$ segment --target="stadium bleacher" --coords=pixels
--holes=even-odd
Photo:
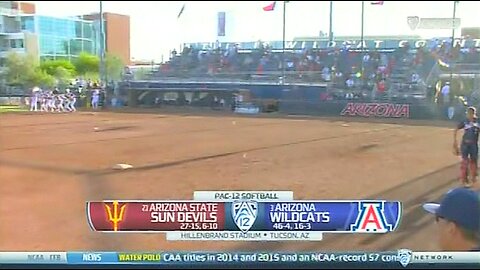
[[[181,52],[172,51],[171,59],[159,67],[157,72],[152,73],[152,79],[166,80],[193,79],[223,82],[240,80],[244,81],[277,83],[283,80],[289,83],[327,83],[331,90],[325,99],[360,99],[367,97],[396,99],[395,98],[413,99],[426,96],[425,92],[428,87],[427,80],[435,66],[449,66],[480,62],[480,53],[477,48],[462,48],[458,45],[452,48],[451,41],[445,41],[441,43],[437,40],[433,40],[427,45],[417,48],[412,48],[410,44],[406,43],[401,47],[394,50],[360,50],[345,48],[289,50],[283,55],[282,51],[274,50],[267,45],[261,45],[255,50],[241,50],[236,43],[226,49],[217,48],[201,49],[191,46],[185,46]],[[282,70],[282,60],[285,56],[285,71]]]

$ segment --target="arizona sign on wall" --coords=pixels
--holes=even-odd
[[[410,118],[410,108],[409,104],[404,104],[382,103],[348,103],[341,112],[341,116],[351,116],[372,117],[395,118]]]

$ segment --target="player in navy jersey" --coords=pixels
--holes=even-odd
[[[462,158],[460,179],[464,185],[468,187],[475,183],[477,179],[478,144],[480,126],[477,119],[476,110],[474,107],[469,107],[467,110],[467,119],[459,123],[454,133],[454,153],[457,155],[461,154]],[[460,148],[458,147],[457,140],[457,131],[463,128],[464,132]]]

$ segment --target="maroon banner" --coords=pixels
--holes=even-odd
[[[120,201],[106,201],[102,202],[87,202],[87,218],[89,223],[93,230],[98,231],[192,231],[197,230],[212,231],[223,230],[225,223],[225,205],[221,202],[216,203],[206,202],[150,201],[152,202],[142,201],[130,202]]]
[[[409,113],[410,109],[409,104],[403,104],[381,103],[348,103],[342,111],[341,114],[343,116],[353,116],[372,117],[399,118],[409,118]]]

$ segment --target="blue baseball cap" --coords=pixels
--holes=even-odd
[[[462,187],[453,189],[446,193],[440,203],[427,203],[422,206],[428,212],[455,223],[459,226],[467,230],[480,233],[480,194],[472,189]]]

